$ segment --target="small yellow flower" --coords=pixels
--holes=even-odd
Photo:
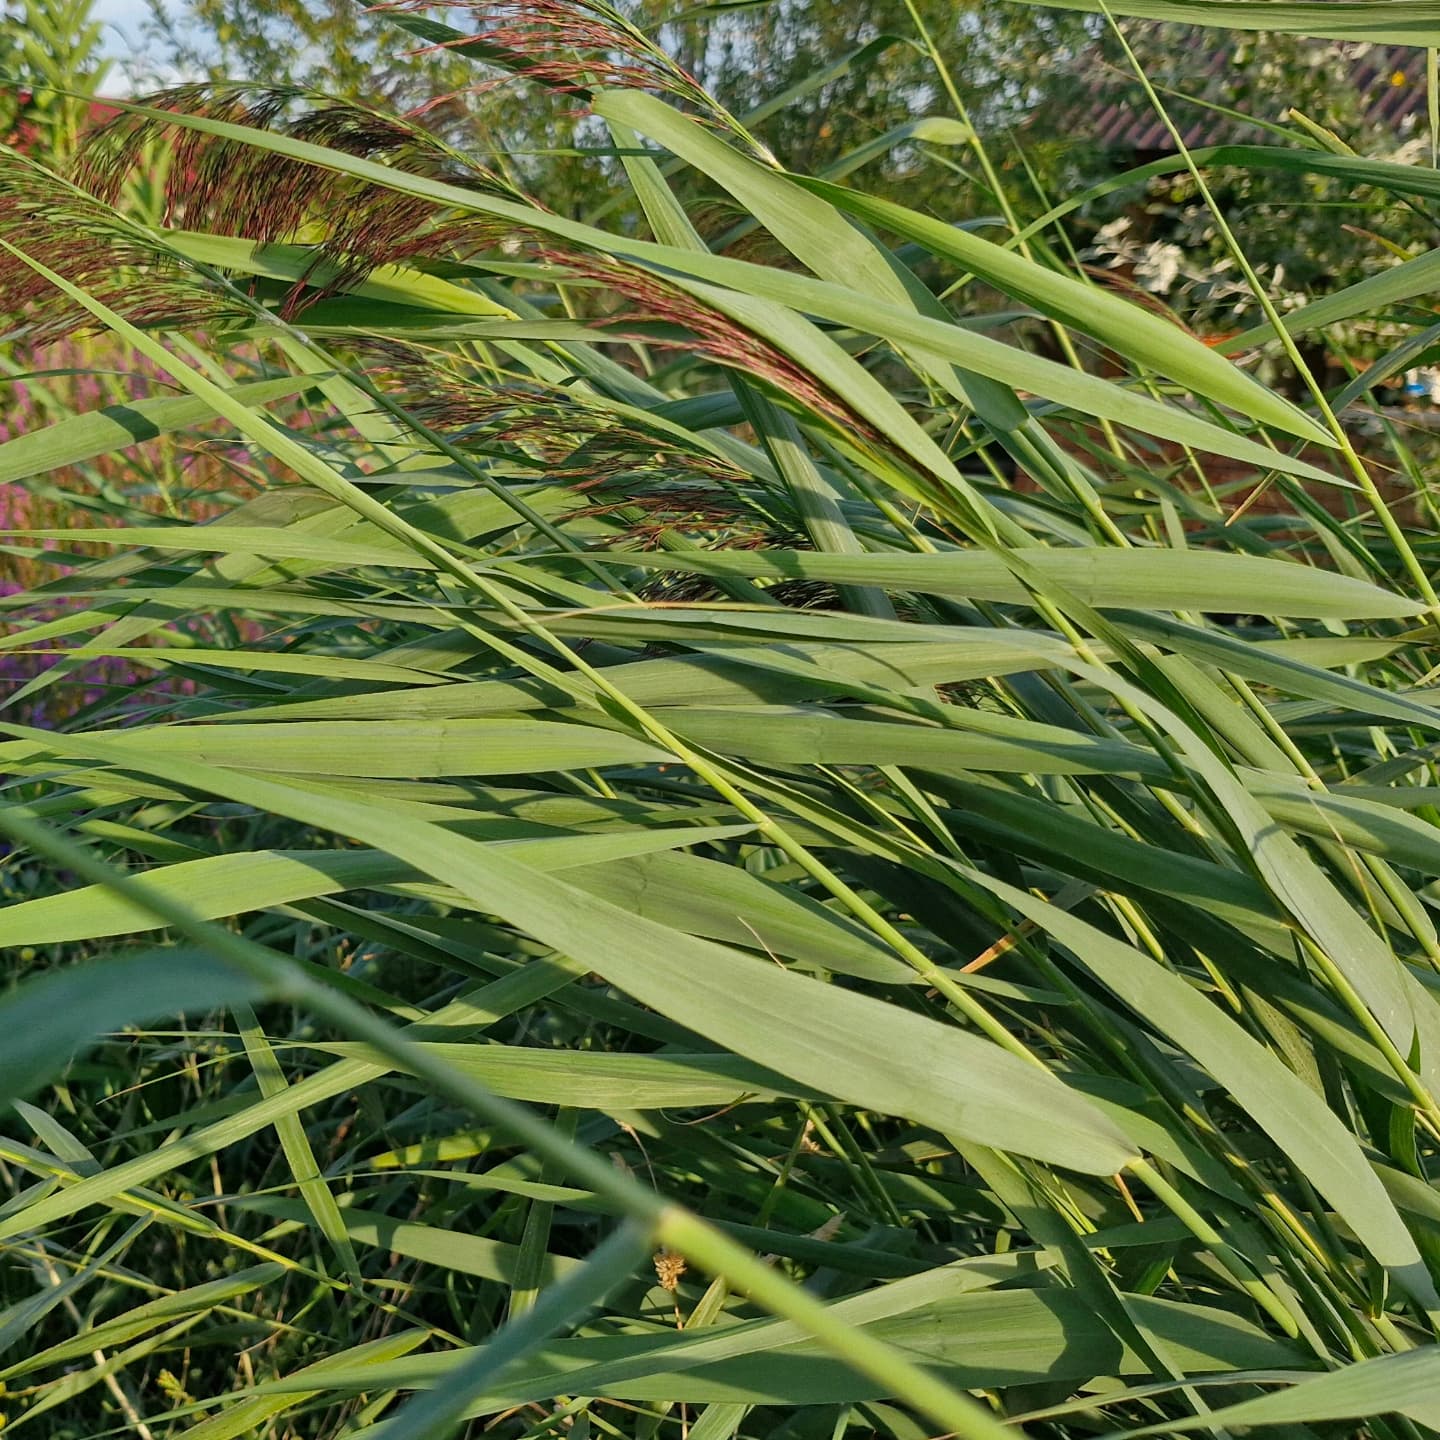
[[[1390,83],[1392,87],[1398,87],[1403,86],[1408,83],[1408,78],[1402,70],[1395,70],[1390,77]]]

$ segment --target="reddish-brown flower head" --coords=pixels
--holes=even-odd
[[[453,214],[438,203],[248,143],[164,120],[163,115],[125,113],[93,133],[83,147],[77,170],[78,183],[102,200],[113,202],[150,145],[163,142],[172,154],[164,189],[165,219],[171,224],[270,243],[313,244],[315,261],[285,299],[284,312],[349,288],[378,265],[426,257],[457,257],[494,243],[505,228],[479,216]],[[148,109],[266,131],[467,189],[517,194],[489,171],[464,160],[416,124],[330,101],[317,102],[293,89],[184,86],[150,98]]]

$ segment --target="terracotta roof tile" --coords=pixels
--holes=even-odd
[[[1427,123],[1426,52],[1413,47],[1375,46],[1366,48],[1345,71],[1344,78],[1367,101],[1363,110],[1365,121],[1389,129],[1399,139],[1416,132]],[[1070,128],[1093,139],[1101,148],[1142,152],[1168,152],[1174,148],[1167,127],[1147,106],[1114,98],[1124,82],[1092,64],[1089,70],[1093,109],[1078,101]],[[1256,139],[1261,131],[1239,119],[1204,110],[1197,118],[1183,121],[1173,113],[1187,147],[1198,147]],[[1209,88],[1203,82],[1218,80],[1233,63],[1233,48],[1226,46],[1211,50],[1204,62],[1195,67],[1193,89],[1200,93]],[[1238,101],[1232,108],[1243,109]]]

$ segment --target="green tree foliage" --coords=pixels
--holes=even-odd
[[[94,15],[94,0],[10,0],[0,14],[0,133],[15,136],[13,141],[63,164],[74,151],[80,131],[88,124],[91,99],[99,92],[111,67],[101,56],[101,25]]]
[[[437,55],[411,58],[411,47],[386,19],[349,0],[326,0],[319,5],[286,0],[152,0],[151,38],[163,43],[166,58],[181,74],[219,79],[249,76],[321,90],[344,98],[402,109],[443,95],[447,83],[464,83],[465,67],[447,67]]]
[[[1092,114],[1126,117],[1131,137],[1150,133],[1141,152],[1130,142],[1073,150],[1073,177],[1088,185],[1176,147],[1163,122],[1166,115],[1194,149],[1284,136],[1291,144],[1331,148],[1402,161],[1429,160],[1432,142],[1425,98],[1426,75],[1419,51],[1282,34],[1224,36],[1178,23],[1149,24],[1135,21],[1122,26],[1131,59],[1113,30],[1102,32],[1089,52]],[[1290,304],[1332,284],[1351,284],[1392,264],[1396,254],[1418,253],[1427,243],[1434,225],[1424,207],[1389,206],[1381,195],[1311,174],[1253,171],[1242,163],[1211,168],[1210,182],[1224,210],[1253,237],[1249,252],[1275,295]],[[1132,187],[1091,208],[1089,234],[1099,231],[1098,258],[1119,260],[1135,271],[1141,283],[1211,325],[1232,325],[1256,304],[1191,176],[1181,167],[1140,187]],[[1032,120],[1031,133],[1053,131],[1056,123],[1042,107]],[[1084,124],[1086,101],[1062,113],[1059,122]],[[1137,62],[1165,109],[1163,117],[1136,73]],[[1400,124],[1386,119],[1387,108],[1399,99]]]

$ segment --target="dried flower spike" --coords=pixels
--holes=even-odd
[[[501,68],[559,93],[586,96],[593,90],[609,88],[644,89],[668,94],[706,114],[716,109],[715,103],[695,78],[623,15],[601,0],[500,0],[496,3],[468,3],[458,0],[390,0],[370,8],[379,12],[433,12],[438,9],[464,9],[470,17],[469,32],[439,48],[472,48]],[[477,90],[495,82],[482,82]]]
[[[676,1291],[681,1277],[686,1273],[687,1265],[682,1256],[668,1249],[662,1249],[652,1257],[658,1281],[662,1289],[671,1293]]]

